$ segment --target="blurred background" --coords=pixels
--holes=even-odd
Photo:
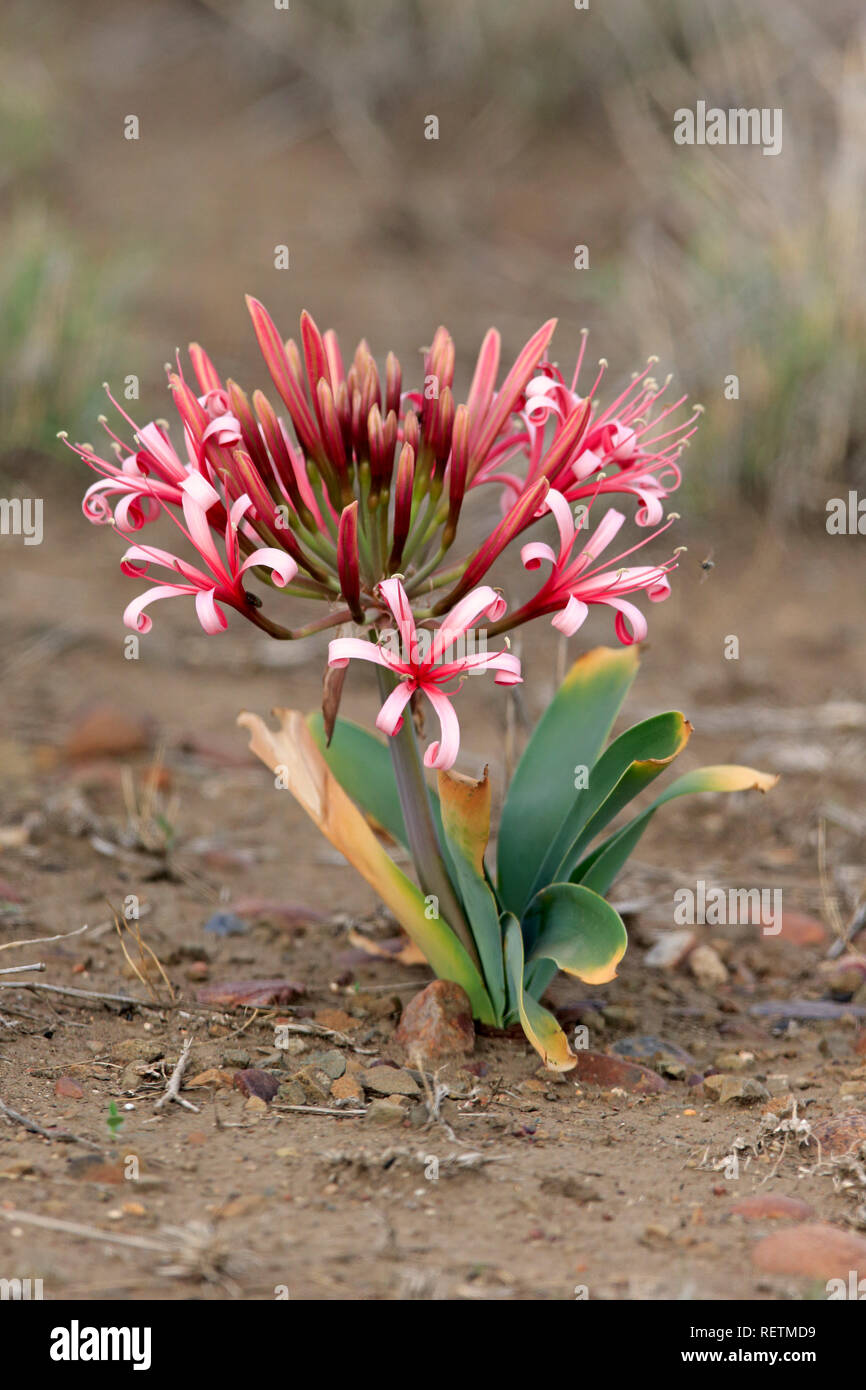
[[[606,403],[652,353],[706,414],[685,459],[677,528],[645,556],[666,560],[671,539],[688,547],[666,603],[644,603],[650,631],[625,719],[681,708],[696,728],[678,769],[733,761],[782,774],[772,795],[683,799],[654,820],[613,894],[630,919],[631,948],[594,1029],[658,1034],[705,1059],[734,1049],[821,1110],[862,1103],[839,1081],[866,1053],[838,1014],[866,985],[829,951],[866,925],[866,536],[827,534],[827,499],[866,494],[866,278],[863,274],[863,195],[866,184],[866,17],[861,0],[588,0],[367,0],[92,0],[4,0],[0,10],[0,499],[44,499],[44,543],[0,533],[0,936],[15,941],[93,929],[38,953],[63,987],[140,991],[110,916],[133,894],[147,943],[188,1000],[204,981],[290,978],[309,988],[310,1010],[378,990],[366,1027],[428,978],[388,953],[402,944],[367,886],[248,752],[237,710],[317,709],[328,636],[276,643],[234,613],[223,637],[205,637],[187,600],[157,605],[138,659],[129,659],[123,607],[144,587],[120,573],[121,538],[81,517],[81,496],[94,477],[56,436],[96,442],[104,382],[139,377],[138,424],[170,414],[163,364],[192,340],[204,343],[224,377],[271,390],[242,296],[260,296],[287,337],[304,307],[350,351],[365,335],[379,360],[396,351],[408,385],[441,321],[457,339],[456,399],[465,391],[486,328],[499,325],[505,364],[544,319],[560,318],[552,350],[566,374],[589,327],[589,363],[607,357]],[[513,1288],[570,1298],[576,1270],[591,1269],[592,1297],[619,1297],[650,1271],[662,1298],[768,1297],[735,1224],[712,1197],[674,1092],[661,1111],[630,1101],[609,1149],[585,1108],[572,1132],[546,1110],[509,1123],[509,1184],[521,1197],[485,1226],[477,1186],[439,1222],[398,1226],[397,1169],[350,1179],[359,1206],[340,1206],[317,1163],[340,1122],[306,1116],[274,1155],[274,1130],[199,1121],[207,1147],[182,1148],[182,1126],[152,1127],[142,1094],[125,1132],[163,1177],[128,1222],[236,1217],[226,1241],[261,1257],[261,1298],[285,1279],[294,1297],[377,1296],[429,1233],[457,1294],[483,1269],[520,1272]],[[19,1112],[105,1139],[108,1097],[128,1085],[129,1021],[125,1011],[82,1012],[8,987],[0,996],[0,1091]],[[484,676],[460,694],[460,771],[490,775],[499,802],[512,758],[548,701],[567,653],[546,619],[516,633],[526,682],[510,700]],[[712,929],[725,986],[645,966],[645,948],[673,924],[674,891],[697,881],[784,892],[785,939]],[[77,1297],[157,1293],[146,1261],[106,1262],[104,1244],[39,1233],[31,1273]],[[5,1127],[29,1199],[103,1228],[109,1190],[47,1162],[43,1139]],[[783,148],[675,145],[674,112],[697,104],[783,110]],[[572,1172],[606,1170],[627,1207],[613,1227],[614,1200],[547,1219],[534,1183],[547,1172]],[[341,712],[371,727],[380,702],[372,671],[351,663]],[[752,1013],[752,1003],[801,998],[828,1008],[826,1033]],[[500,512],[484,488],[461,513],[461,538],[481,539]],[[722,1108],[698,1139],[723,1156],[749,1119]],[[566,658],[614,639],[612,613],[596,605]],[[512,599],[535,589],[514,552],[495,576]],[[87,1047],[86,1099],[52,1087]],[[224,1037],[265,1055],[269,1015]],[[822,1214],[857,1223],[849,1198],[823,1182]],[[602,991],[560,979],[557,1000],[570,1006]],[[487,1081],[536,1066],[519,1046]],[[239,935],[214,934],[215,912],[240,918]],[[289,247],[289,270],[274,268],[275,246]],[[164,517],[149,540],[175,543]],[[575,269],[575,246],[588,246],[589,269]],[[276,594],[267,614],[287,621]]]
[[[465,383],[485,326],[495,321],[510,352],[549,314],[559,315],[558,356],[571,360],[583,325],[592,330],[591,347],[624,379],[653,351],[708,412],[688,461],[688,501],[710,518],[738,501],[776,525],[822,512],[833,487],[864,481],[866,294],[861,255],[866,123],[863,20],[858,0],[726,0],[595,0],[582,12],[568,0],[297,0],[282,11],[269,0],[41,0],[5,0],[0,31],[0,486],[8,497],[31,476],[88,481],[54,441],[58,428],[91,439],[104,378],[140,377],[142,421],[165,410],[163,363],[177,345],[200,339],[223,370],[254,386],[262,378],[242,295],[260,295],[288,336],[303,306],[354,343],[363,333],[379,355],[393,347],[408,369],[440,320],[454,332]],[[756,148],[675,146],[672,112],[699,99],[711,105],[783,108],[783,153],[772,159]],[[724,379],[739,375],[740,400],[724,400]],[[274,269],[276,244],[289,246],[290,269]],[[577,244],[589,247],[590,270],[573,268]],[[439,119],[439,140],[423,138],[428,114]],[[138,117],[140,139],[123,138],[129,115]]]
[[[500,327],[505,363],[546,317],[560,318],[553,352],[567,372],[587,325],[591,359],[608,358],[607,400],[651,354],[707,412],[686,456],[676,540],[689,546],[668,603],[652,607],[642,698],[649,709],[675,701],[710,728],[714,701],[732,706],[718,760],[752,761],[800,776],[808,807],[862,767],[862,745],[823,746],[817,708],[847,700],[840,739],[864,727],[863,537],[827,535],[826,500],[866,486],[866,284],[862,264],[866,142],[866,24],[856,0],[591,0],[587,11],[562,0],[298,0],[283,10],[269,0],[5,1],[0,30],[0,497],[43,497],[45,544],[0,543],[1,733],[8,815],[26,814],[40,794],[32,781],[34,749],[57,747],[104,697],[158,720],[160,736],[181,744],[198,719],[244,759],[233,721],[240,704],[316,706],[327,639],[277,644],[234,617],[225,641],[204,636],[184,603],[161,605],[139,661],[124,661],[122,611],[136,587],[119,573],[120,539],[84,522],[79,500],[93,476],[55,437],[59,428],[93,441],[105,402],[100,383],[139,379],[138,423],[169,414],[163,364],[191,340],[203,342],[224,376],[270,389],[243,301],[246,291],[262,298],[287,337],[304,307],[339,332],[346,352],[364,335],[379,359],[396,350],[411,382],[439,322],[456,337],[458,400],[487,326]],[[782,152],[771,158],[755,146],[678,146],[673,139],[675,110],[707,106],[782,108]],[[522,633],[529,717],[536,717],[553,688],[558,650],[544,622]],[[465,702],[467,765],[501,751],[502,705],[481,693]],[[808,738],[760,740],[779,707],[795,706]],[[594,611],[572,649],[614,641],[608,613]],[[489,496],[463,511],[463,538],[476,541],[490,528]],[[378,705],[373,680],[352,675],[352,712],[371,719]],[[503,576],[511,594],[527,583],[515,554]],[[289,247],[289,269],[275,268],[275,246]],[[588,247],[589,269],[575,269],[575,246]],[[725,380],[739,377],[739,399],[725,399]],[[729,635],[738,635],[739,658],[726,660]],[[424,138],[435,115],[440,138]]]
[[[852,1064],[853,1028],[821,1032],[822,1073],[807,1028],[751,1016],[754,1000],[823,995],[833,1018],[864,980],[821,956],[866,923],[866,537],[827,534],[827,499],[866,492],[866,288],[862,248],[866,171],[866,20],[859,0],[588,0],[379,0],[75,0],[4,0],[0,12],[0,499],[43,498],[44,543],[0,533],[0,935],[26,940],[90,925],[90,935],[39,950],[64,986],[139,991],[109,914],[139,894],[145,940],[189,999],[202,981],[287,977],[305,983],[314,1002],[426,982],[424,970],[397,964],[381,944],[402,945],[371,891],[249,754],[237,711],[318,707],[328,636],[275,643],[234,613],[223,637],[206,637],[186,600],[158,605],[138,659],[128,659],[122,609],[143,586],[119,573],[122,539],[82,518],[81,497],[94,476],[55,437],[96,441],[103,383],[139,378],[138,423],[170,414],[163,364],[193,339],[248,390],[269,385],[243,301],[246,291],[262,299],[287,337],[305,307],[351,351],[364,335],[381,363],[393,348],[412,383],[439,322],[456,339],[459,400],[488,325],[500,327],[506,363],[547,317],[560,318],[553,354],[567,373],[588,326],[590,361],[608,358],[607,402],[652,353],[706,414],[686,456],[677,527],[646,558],[666,559],[671,538],[688,547],[665,604],[646,605],[650,636],[625,714],[629,723],[674,706],[696,726],[679,768],[736,761],[783,775],[772,795],[684,799],[655,820],[615,890],[633,941],[598,1028],[658,1033],[704,1058],[736,1047],[811,1104],[858,1105],[838,1083]],[[685,1159],[685,1119],[666,1138],[658,1110],[631,1102],[610,1150],[584,1109],[558,1150],[534,1121],[513,1129],[521,1201],[485,1229],[476,1186],[434,1228],[452,1290],[487,1268],[519,1271],[525,1287],[571,1291],[578,1269],[614,1298],[655,1269],[663,1298],[766,1297],[734,1221],[702,1227],[710,1164]],[[191,1151],[146,1120],[143,1101],[127,1132],[171,1179],[147,1204],[146,1223],[236,1214],[229,1240],[262,1256],[269,1286],[288,1281],[293,1298],[382,1289],[401,1266],[356,1209],[338,1205],[310,1157],[333,1143],[328,1118],[291,1129],[299,1163],[276,1172],[273,1129],[230,1128]],[[112,1081],[87,1082],[90,1131],[104,1140],[108,1097],[127,1073],[127,1014],[89,1012],[86,1026],[27,990],[13,1033],[8,984],[1,1010],[0,1091],[25,1115],[73,1115],[48,1081],[87,1047],[110,1061]],[[720,988],[644,967],[644,948],[671,925],[675,890],[698,881],[783,891],[790,938],[711,931],[732,982]],[[510,758],[550,699],[566,651],[545,620],[517,633],[526,681],[513,703],[488,679],[470,682],[459,703],[461,771],[478,775],[487,763],[500,800]],[[41,1232],[31,1270],[79,1296],[155,1285],[138,1253],[127,1274],[103,1250]],[[674,112],[697,105],[783,109],[783,150],[674,144]],[[607,1168],[628,1209],[612,1227],[613,1200],[547,1219],[525,1174],[574,1171],[583,1144],[594,1144],[589,1172]],[[46,1166],[44,1140],[28,1136],[28,1200],[104,1226],[108,1191]],[[380,705],[373,672],[351,663],[342,712],[370,726]],[[461,514],[461,539],[489,532],[499,499],[482,489]],[[610,612],[597,604],[566,655],[615,641]],[[725,1155],[745,1119],[729,1108],[699,1138]],[[535,588],[513,553],[495,578],[512,598]],[[413,1227],[387,1226],[395,1253],[423,1250]],[[205,925],[226,909],[242,918],[240,935],[221,937]],[[261,1209],[222,1202],[261,1186]],[[585,987],[559,980],[561,1003],[584,997]],[[286,1182],[311,1200],[280,1209]],[[254,1049],[246,1021],[224,1039]],[[366,1205],[378,1179],[360,1175],[355,1190]],[[358,946],[358,931],[376,939],[384,959]],[[575,246],[588,247],[589,269],[575,269]],[[535,1065],[516,1047],[513,1068]],[[399,1208],[383,1187],[382,1214]]]

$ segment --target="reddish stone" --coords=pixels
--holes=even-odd
[[[364,1098],[363,1088],[355,1078],[349,1075],[345,1075],[331,1082],[330,1095],[335,1099],[345,1099],[363,1102]]]
[[[395,1040],[409,1061],[416,1053],[424,1062],[431,1063],[456,1054],[465,1055],[474,1051],[475,1039],[471,1003],[463,988],[454,982],[437,979],[411,999],[403,1013],[395,1033]]]
[[[194,1089],[203,1087],[230,1088],[234,1083],[234,1074],[226,1069],[211,1067],[184,1082],[184,1089]]]
[[[84,1095],[84,1091],[80,1084],[71,1077],[67,1076],[62,1076],[55,1082],[54,1091],[56,1096],[71,1099],[81,1099]]]
[[[279,1089],[279,1080],[271,1073],[259,1068],[248,1068],[235,1073],[234,1080],[234,1085],[245,1096],[258,1098],[269,1103],[276,1095]]]
[[[608,1089],[618,1087],[635,1094],[645,1094],[667,1090],[667,1083],[655,1072],[637,1063],[607,1054],[586,1050],[577,1050],[577,1065],[569,1075],[588,1084],[597,1085]]]
[[[238,901],[233,907],[238,916],[253,921],[267,920],[291,929],[311,924],[319,924],[326,920],[322,914],[308,905],[288,902],[278,899],[271,899],[259,897],[251,897]]]
[[[738,1201],[731,1209],[732,1213],[741,1216],[748,1221],[771,1220],[778,1219],[796,1221],[806,1221],[815,1216],[815,1210],[805,1201],[780,1194],[757,1194]]]
[[[200,1004],[225,1007],[264,1007],[291,1003],[305,992],[303,985],[283,978],[243,981],[228,981],[206,985],[197,991],[197,999]]]
[[[783,1275],[794,1275],[816,1279],[847,1278],[851,1270],[857,1271],[866,1269],[866,1240],[852,1232],[823,1223],[814,1223],[795,1226],[775,1232],[761,1240],[754,1248],[752,1254],[753,1263],[764,1272]]]
[[[110,756],[121,757],[147,749],[151,741],[150,726],[148,722],[124,709],[108,704],[102,704],[92,708],[75,722],[67,735],[63,750],[67,759],[71,761]]]
[[[70,1158],[67,1166],[69,1174],[73,1179],[120,1186],[128,1181],[127,1161],[129,1157],[138,1157],[133,1154],[125,1155],[123,1159],[113,1161],[98,1154],[92,1153],[84,1155],[77,1155]]]
[[[337,1008],[326,1008],[317,1011],[313,1017],[313,1021],[323,1027],[335,1032],[346,1032],[359,1027],[359,1020],[354,1018],[344,1010]]]
[[[766,936],[766,940],[780,939],[798,946],[821,946],[827,939],[827,931],[819,920],[806,914],[789,911],[783,911],[781,929],[776,937]]]
[[[837,1157],[852,1151],[856,1151],[859,1145],[866,1143],[866,1111],[851,1111],[816,1123],[812,1126],[811,1137],[813,1142],[809,1147],[810,1156],[817,1153],[816,1144],[820,1144],[821,1157]]]

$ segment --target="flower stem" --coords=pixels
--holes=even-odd
[[[412,857],[423,893],[436,898],[441,916],[459,939],[477,968],[481,971],[480,961],[467,920],[455,893],[442,855],[411,715],[408,709],[401,730],[389,740],[398,791]],[[383,668],[376,669],[383,700],[389,695],[396,685],[394,678]]]

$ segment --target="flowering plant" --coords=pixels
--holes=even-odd
[[[658,806],[686,792],[770,787],[776,779],[742,766],[706,768],[684,775],[632,820],[590,848],[633,797],[665,770],[689,740],[690,726],[679,712],[649,718],[604,746],[635,672],[647,622],[633,597],[664,601],[679,551],[654,564],[624,563],[677,519],[663,505],[680,480],[678,457],[694,431],[699,409],[676,421],[683,399],[661,405],[667,389],[651,377],[652,360],[607,407],[597,404],[606,362],[585,396],[578,391],[586,337],[570,385],[548,356],[553,320],[531,336],[498,388],[500,340],[494,329],[484,339],[465,403],[454,401],[454,342],[441,327],[426,354],[422,387],[404,391],[400,363],[389,353],[383,379],[365,341],[346,370],[336,337],[302,315],[299,347],[281,336],[262,304],[248,300],[256,336],[289,422],[259,389],[250,398],[233,380],[224,383],[200,346],[189,347],[197,390],[178,368],[167,373],[184,440],[178,452],[163,421],[136,427],[131,448],[110,430],[114,462],[87,444],[70,445],[98,475],[82,504],[90,521],[111,525],[129,541],[120,569],[136,579],[160,570],[167,576],[128,602],[123,621],[140,634],[151,630],[150,605],[167,597],[192,596],[204,631],[221,633],[232,608],[275,639],[292,640],[332,628],[321,715],[281,710],[279,731],[244,713],[252,748],[382,897],[438,975],[463,985],[477,1019],[497,1027],[518,1020],[548,1066],[565,1069],[576,1061],[556,1020],[539,1001],[558,968],[595,984],[612,979],[627,944],[623,922],[604,896]],[[578,659],[529,739],[501,810],[495,873],[485,862],[491,820],[491,783],[455,773],[461,735],[453,701],[469,674],[491,672],[498,686],[522,683],[521,663],[509,647],[508,632],[546,614],[565,637],[579,630],[594,603],[612,609],[619,649],[597,648]],[[374,665],[383,699],[376,724],[391,746],[337,714],[347,668],[358,659]],[[553,521],[557,540],[526,539],[519,553],[524,568],[541,579],[531,597],[511,611],[501,590],[487,582],[492,568],[514,540]],[[467,497],[479,489],[499,491],[499,516],[485,539],[458,562],[451,559]],[[325,615],[293,628],[277,621],[252,582],[302,601],[324,601]],[[147,543],[138,535],[162,516],[174,523],[201,563]],[[404,875],[370,827],[372,818],[411,853],[420,888]],[[642,538],[618,548],[625,512],[604,507],[611,494],[638,501],[634,519]],[[425,701],[439,728],[422,757],[418,745]],[[437,771],[437,791],[428,786],[424,767]]]

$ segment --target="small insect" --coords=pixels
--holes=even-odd
[[[257,595],[249,591],[244,591],[244,595],[247,602],[253,608],[259,609],[263,606],[262,601]]]
[[[714,547],[711,547],[706,557],[700,563],[700,567],[702,571],[701,583],[705,582],[709,575],[711,570],[715,567],[715,563],[712,557],[714,553]]]

